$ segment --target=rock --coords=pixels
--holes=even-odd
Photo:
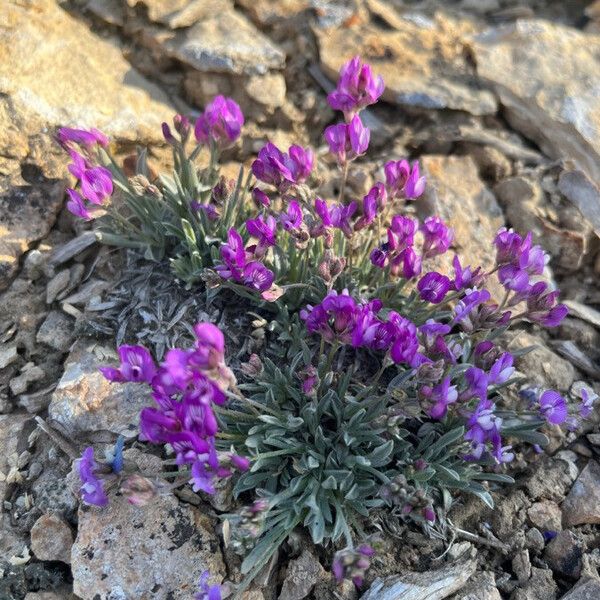
[[[525,482],[525,488],[533,501],[545,499],[560,502],[563,498],[577,476],[573,473],[569,464],[566,460],[562,460],[551,457],[542,457],[539,461],[532,466],[533,473]],[[563,524],[564,522],[564,509],[563,511]]]
[[[383,580],[377,577],[367,592],[362,596],[360,600],[441,600],[461,589],[473,574],[476,568],[476,561],[471,559],[446,566],[437,570],[418,573],[408,573],[404,575],[388,577]]]
[[[195,592],[200,575],[207,569],[214,581],[225,573],[218,541],[214,534],[206,528],[206,518],[200,510],[179,502],[174,496],[161,495],[153,502],[141,508],[131,505],[121,496],[110,494],[109,506],[101,509],[80,506],[77,538],[72,549],[72,569],[74,593],[84,600],[106,600],[120,598],[130,598],[188,600]]]
[[[519,587],[511,598],[511,600],[554,600],[556,597],[557,586],[552,577],[552,572],[548,569],[543,569],[532,567],[532,574],[530,579],[526,585]]]
[[[421,160],[422,170],[427,176],[428,183],[425,197],[418,203],[417,210],[422,218],[431,214],[438,215],[454,228],[455,234],[454,244],[464,264],[469,264],[473,266],[482,265],[484,269],[493,267],[493,254],[489,249],[497,231],[504,222],[502,212],[493,195],[486,187],[479,177],[476,165],[470,157],[448,156],[423,156]],[[448,253],[447,260],[450,264],[452,253]]]
[[[514,350],[537,346],[526,354],[517,358],[515,362],[516,369],[527,374],[532,384],[543,387],[557,389],[563,392],[568,390],[575,379],[576,373],[572,364],[547,348],[542,340],[525,332],[520,332],[514,343]]]
[[[48,283],[46,287],[46,303],[51,304],[64,289],[68,286],[70,277],[69,269],[64,269],[56,274]]]
[[[508,221],[516,230],[524,233],[531,230],[539,236],[541,231],[540,220],[540,202],[542,198],[542,191],[540,185],[534,180],[521,176],[517,176],[503,180],[494,188],[494,192],[505,212]]]
[[[533,18],[494,28],[472,37],[473,56],[479,76],[493,85],[504,108],[507,119],[513,127],[535,141],[549,157],[556,158],[563,156],[573,159],[595,181],[600,181],[600,100],[596,84],[600,75],[600,36],[587,35],[572,28]]]
[[[571,531],[568,530],[559,532],[557,536],[548,544],[544,553],[545,558],[552,570],[563,576],[576,579],[580,576],[582,568],[582,557],[583,553],[581,543]]]
[[[17,346],[13,344],[13,345],[2,344],[0,347],[0,370],[5,368],[17,360],[19,356],[18,353]]]
[[[78,504],[78,496],[76,495],[81,484],[78,475],[65,477],[65,472],[55,466],[47,466],[32,484],[32,493],[36,508],[45,513],[50,513],[58,515],[69,521],[73,520],[76,515]]]
[[[271,109],[280,107],[285,103],[286,87],[285,79],[281,73],[269,73],[265,75],[256,75],[248,79],[244,86],[244,88],[249,97],[261,105]]]
[[[11,379],[9,385],[11,392],[16,396],[26,392],[30,384],[44,379],[46,375],[44,370],[30,362],[30,363],[25,364],[21,371],[20,375]]]
[[[452,597],[452,600],[501,600],[500,593],[496,587],[494,572],[486,571],[474,574],[464,588],[459,593]]]
[[[282,588],[279,596],[279,600],[302,600],[308,596],[317,582],[324,570],[319,561],[310,551],[304,550],[300,557],[290,562]]]
[[[584,320],[596,327],[600,329],[600,311],[579,302],[572,300],[565,300],[565,303],[568,307],[571,314]]]
[[[37,341],[63,353],[68,351],[73,339],[73,330],[74,324],[73,319],[66,315],[60,311],[53,310],[48,315],[44,322],[38,331],[36,338]]]
[[[500,181],[507,177],[512,172],[512,165],[509,159],[500,151],[494,147],[466,142],[461,145],[468,154],[472,157],[478,168],[481,177],[486,180],[490,180],[494,182]]]
[[[62,205],[66,184],[63,180],[45,180],[41,183],[29,184],[20,178],[0,178],[0,291],[7,287],[17,271],[20,257],[36,242],[45,237],[50,230]],[[7,61],[0,60],[0,94],[2,93],[3,81],[2,70]],[[0,57],[2,54],[2,29],[0,33]],[[2,21],[2,14],[5,4],[0,6],[0,21]]]
[[[96,243],[98,239],[96,233],[91,231],[86,231],[77,237],[54,249],[49,259],[49,265],[56,266],[66,262]]]
[[[65,587],[61,590],[55,592],[53,591],[28,592],[24,599],[25,600],[77,600],[77,598],[71,593],[70,589]]]
[[[120,1],[121,0],[89,0],[85,6],[86,10],[98,17],[108,24],[123,27],[125,23],[125,14],[124,7]]]
[[[238,0],[237,4],[241,6],[248,13],[250,17],[259,27],[263,28],[277,25],[279,29],[284,21],[291,20],[301,13],[307,10],[310,4],[307,0],[278,0],[276,3],[271,0]]]
[[[596,328],[585,321],[570,317],[564,319],[559,327],[559,337],[570,340],[596,354],[593,350],[600,347],[600,333]]]
[[[596,524],[600,523],[600,504],[597,499],[600,498],[600,465],[594,460],[590,460],[577,479],[571,489],[561,506],[564,526],[569,527],[582,524]]]
[[[527,582],[531,575],[531,563],[528,550],[521,550],[514,555],[512,562],[512,569],[521,585]]]
[[[600,596],[600,579],[593,577],[586,577],[578,582],[576,586],[560,599],[562,600],[597,600]]]
[[[147,386],[132,383],[122,384],[110,384],[98,370],[98,367],[113,361],[110,350],[99,347],[87,340],[78,340],[66,361],[65,371],[53,395],[49,408],[49,417],[62,427],[68,436],[101,430],[106,430],[129,437],[137,436],[139,413],[143,407],[151,405],[152,401]],[[99,360],[98,353],[105,352],[105,358]]]
[[[173,28],[189,27],[199,20],[204,19],[212,15],[223,11],[231,7],[231,0],[126,0],[127,4],[132,7],[142,4],[146,7],[148,16],[151,21],[163,24]]]
[[[243,16],[233,10],[223,10],[215,13],[191,27],[164,40],[156,38],[157,42],[168,55],[201,72],[255,75],[265,75],[272,69],[283,69],[286,57],[283,52],[261,33]]]
[[[569,361],[573,365],[587,374],[597,379],[600,379],[600,367],[597,366],[596,362],[592,360],[588,354],[580,349],[576,344],[571,341],[558,341],[553,344],[557,351]]]
[[[71,561],[71,548],[73,544],[73,536],[70,526],[61,518],[53,514],[44,514],[36,521],[31,530],[31,548],[36,557],[41,560],[48,561],[60,561],[69,564]]]
[[[560,508],[556,503],[549,501],[542,501],[534,503],[528,510],[527,514],[531,523],[540,530],[545,531],[558,531],[562,529],[562,514]]]
[[[537,528],[533,527],[527,531],[525,536],[526,542],[527,547],[533,552],[542,552],[545,546],[545,542],[544,538],[542,534]]]
[[[600,189],[587,176],[584,172],[577,170],[565,171],[559,176],[558,187],[559,191],[570,201],[577,207],[585,219],[589,222],[597,236],[600,236]]]
[[[29,415],[10,414],[12,415],[0,415],[0,473],[5,476],[0,478],[0,505],[5,499],[10,486],[10,481],[14,479],[17,468],[18,457],[21,451],[26,450],[25,429],[25,425],[30,418]]]
[[[372,24],[315,31],[319,45],[319,54],[322,68],[330,79],[337,80],[339,70],[342,64],[357,54],[372,65],[375,73],[383,76],[386,86],[383,98],[389,102],[419,109],[448,109],[463,110],[475,115],[494,114],[497,108],[496,100],[490,91],[481,89],[467,58],[465,36],[472,34],[473,26],[464,22],[454,21],[446,16],[435,21],[400,17],[393,31]]]
[[[55,127],[61,125],[96,127],[113,138],[139,143],[162,140],[161,123],[170,120],[173,112],[168,99],[162,90],[139,74],[124,58],[118,46],[91,33],[86,24],[72,17],[50,0],[37,0],[34,11],[15,0],[0,3],[0,22],[7,25],[0,30],[0,93],[8,96],[12,101],[14,110],[30,132],[39,133],[41,126]],[[48,202],[45,197],[41,205],[48,211]]]

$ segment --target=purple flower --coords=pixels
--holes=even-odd
[[[384,91],[384,82],[381,76],[374,77],[368,64],[362,63],[359,56],[356,56],[343,65],[340,71],[340,75],[336,89],[328,95],[328,102],[333,109],[342,111],[348,115],[376,102]]]
[[[475,289],[468,292],[457,304],[454,309],[454,318],[452,322],[454,324],[461,322],[467,330],[472,330],[472,325],[469,320],[469,316],[474,310],[478,306],[489,301],[491,297],[489,292],[486,290],[477,290]]]
[[[375,554],[375,550],[369,544],[361,544],[357,549],[347,548],[336,553],[332,563],[332,572],[338,584],[345,579],[350,578],[356,587],[361,587],[364,581],[364,577],[370,566],[371,560]]]
[[[195,337],[194,364],[202,369],[212,369],[217,367],[224,362],[224,352],[225,342],[223,334],[219,328],[213,324],[201,322],[195,325],[193,329]]]
[[[398,256],[399,266],[401,263],[403,279],[411,279],[417,276],[421,273],[422,259],[414,250],[412,247],[408,247]],[[396,274],[396,260],[394,260],[392,264],[392,274]]]
[[[362,208],[363,206],[363,214],[356,222],[354,226],[356,232],[373,223],[377,215],[377,208],[385,206],[386,192],[384,185],[378,182],[373,186],[369,192],[363,199]]]
[[[83,501],[87,504],[99,506],[104,506],[108,504],[108,498],[103,488],[102,482],[95,474],[99,467],[94,458],[94,452],[92,447],[88,447],[83,453],[78,464],[79,475],[82,485],[80,489]]]
[[[260,189],[255,187],[252,191],[252,196],[255,203],[258,208],[265,207],[269,207],[271,203],[269,196],[265,192]]]
[[[388,320],[393,323],[396,329],[396,338],[391,348],[390,355],[392,359],[395,363],[404,363],[408,364],[412,367],[417,367],[424,361],[424,357],[418,352],[419,348],[419,344],[416,326],[409,320],[391,310]]]
[[[252,172],[257,179],[274,186],[283,192],[292,185],[304,182],[308,177],[312,169],[314,158],[312,150],[303,148],[299,146],[291,146],[288,153],[284,153],[269,141],[259,152],[258,157],[252,164]]]
[[[113,184],[111,172],[106,168],[101,166],[89,167],[83,156],[72,150],[70,154],[74,164],[69,165],[69,171],[80,180],[82,193],[84,197],[92,203],[100,205],[113,193]]]
[[[439,304],[443,300],[451,286],[449,278],[437,272],[429,272],[420,279],[417,286],[421,299],[434,304]]]
[[[523,270],[511,264],[500,267],[498,274],[499,282],[504,286],[506,290],[511,290],[520,293],[524,293],[528,291],[530,287],[529,278],[529,274],[524,270]]]
[[[565,399],[557,392],[553,390],[548,390],[543,392],[539,399],[540,412],[545,419],[551,424],[560,424],[564,422],[568,415],[567,405]]]
[[[513,374],[515,370],[513,366],[513,356],[508,352],[504,352],[493,364],[489,372],[489,383],[498,385],[507,382]]]
[[[518,263],[520,268],[523,269],[532,275],[539,275],[543,274],[545,266],[550,258],[539,245],[531,246],[531,231],[524,241]]]
[[[527,300],[527,318],[532,321],[543,325],[547,327],[554,327],[559,325],[568,313],[568,308],[563,304],[555,305],[559,292],[555,291],[546,292],[548,285],[544,282],[538,282],[531,287]]]
[[[497,233],[494,242],[497,251],[496,258],[497,265],[501,265],[518,262],[520,255],[523,243],[522,237],[511,229],[501,228]]]
[[[338,340],[346,343],[351,343],[355,326],[360,315],[360,310],[355,301],[345,289],[340,295],[332,289],[319,305],[313,306],[309,305],[300,312],[300,316],[305,322],[308,331],[322,335],[328,341]]]
[[[404,186],[404,194],[407,199],[414,199],[422,195],[425,189],[426,181],[425,176],[420,176],[420,174],[418,162],[415,161],[412,166],[412,170]]]
[[[142,346],[135,346],[123,345],[118,348],[118,352],[120,360],[119,368],[107,367],[100,367],[100,370],[107,380],[115,382],[142,382],[151,383],[157,372],[157,369],[153,359],[148,350]]]
[[[162,133],[165,140],[169,145],[173,145],[177,143],[176,139],[173,135],[169,126],[168,123],[164,122],[161,125],[161,127]]]
[[[214,98],[212,102],[207,105],[204,111],[197,120],[195,126],[195,137],[199,143],[207,144],[212,141],[221,147],[225,147],[235,142],[240,135],[241,129],[244,124],[244,117],[238,104],[232,99],[219,95]]]
[[[471,454],[465,457],[468,460],[480,460],[486,450],[486,444],[490,443],[492,448],[491,453],[498,463],[504,463],[509,462],[514,458],[514,454],[510,452],[511,446],[502,446],[501,431],[502,419],[495,415],[495,405],[489,400],[485,399],[481,399],[475,410],[470,417],[467,423],[467,431],[465,434],[465,440],[471,442]]]
[[[274,273],[262,264],[262,263],[254,261],[249,263],[244,267],[243,276],[243,283],[248,287],[255,289],[256,291],[263,292],[271,288],[274,281]]]
[[[266,217],[261,215],[255,219],[246,220],[246,229],[251,236],[258,239],[258,247],[255,254],[259,257],[265,254],[267,248],[276,245],[276,226],[277,224],[275,218],[270,215]]]
[[[487,397],[487,390],[489,383],[488,375],[482,370],[476,367],[472,367],[467,369],[464,376],[468,387],[461,393],[461,400],[465,401],[477,396],[481,400],[485,400]]]
[[[409,247],[413,246],[414,242],[414,236],[418,228],[418,221],[414,219],[400,215],[395,215],[392,219],[390,227],[387,232],[389,249],[393,251],[400,252]]]
[[[390,161],[385,164],[384,169],[386,180],[386,184],[388,192],[391,198],[395,198],[401,196],[404,192],[404,188],[410,174],[410,166],[407,160],[401,160],[399,161]]]
[[[352,236],[353,231],[350,220],[357,208],[356,202],[352,202],[348,205],[339,204],[335,204],[328,206],[326,201],[316,197],[315,202],[315,211],[322,221],[322,231],[328,227],[334,227],[340,229],[348,237]]]
[[[241,280],[241,274],[246,262],[246,253],[242,239],[239,233],[233,227],[228,232],[228,242],[221,245],[220,250],[221,257],[225,264],[215,266],[217,272],[225,279],[233,279],[237,281]]]
[[[342,165],[352,160],[365,153],[368,147],[370,138],[370,130],[364,126],[359,116],[355,115],[352,119],[349,124],[338,124],[327,127],[324,132],[324,136],[329,146],[330,152],[336,155],[339,164]]]
[[[287,231],[291,231],[298,230],[302,226],[303,220],[303,214],[300,206],[298,202],[293,200],[288,203],[287,210],[282,212],[280,215],[280,221],[283,227]]]
[[[69,188],[66,190],[69,197],[69,199],[66,204],[67,209],[74,215],[83,219],[87,221],[92,219],[92,216],[88,210],[81,195],[76,191]]]
[[[458,397],[456,386],[451,385],[451,381],[449,377],[446,377],[441,383],[431,388],[427,386],[423,386],[421,393],[429,400],[434,403],[429,412],[430,417],[437,420],[442,419],[447,413],[449,405],[456,402]]]
[[[454,236],[453,230],[447,226],[440,218],[436,216],[426,218],[420,229],[424,237],[423,252],[423,257],[428,258],[445,253],[449,248]]]
[[[194,600],[222,600],[221,590],[221,586],[216,584],[214,585],[209,585],[208,581],[210,574],[208,570],[205,570],[202,575],[199,582],[199,592],[194,596]]]
[[[374,248],[370,254],[370,260],[373,265],[379,268],[384,268],[387,262],[388,257],[388,253],[384,248],[380,247],[381,248]]]
[[[389,321],[385,322],[376,316],[382,306],[381,300],[374,300],[362,307],[353,334],[352,341],[353,347],[367,347],[373,350],[382,351],[387,351],[397,337],[397,327],[393,322]]]
[[[106,147],[109,143],[108,137],[97,129],[93,128],[89,130],[69,128],[70,127],[63,127],[58,130],[58,141],[64,148],[68,148],[72,144],[76,144],[91,149],[97,144]]]
[[[579,407],[579,413],[582,418],[587,418],[591,415],[595,401],[598,399],[598,395],[592,390],[585,386],[582,386],[579,393],[581,400]]]
[[[454,255],[453,264],[455,276],[453,284],[456,291],[470,287],[478,286],[483,280],[484,276],[481,272],[481,267],[479,267],[473,271],[470,266],[463,268],[460,262],[458,255]]]

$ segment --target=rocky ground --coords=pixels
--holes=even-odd
[[[342,61],[359,52],[386,80],[385,100],[368,117],[378,155],[419,158],[428,176],[429,188],[419,210],[437,212],[455,227],[458,244],[470,263],[489,263],[491,235],[503,224],[531,231],[552,255],[551,269],[572,311],[553,338],[533,329],[508,342],[513,347],[538,345],[517,367],[537,382],[564,391],[586,379],[600,392],[600,243],[600,3],[587,0],[463,0],[457,1],[347,0],[72,0],[4,0],[0,5],[0,502],[0,599],[189,599],[202,570],[239,581],[239,562],[222,543],[217,515],[228,508],[214,499],[211,506],[192,494],[171,495],[141,511],[115,496],[105,511],[79,506],[71,463],[86,445],[113,442],[117,434],[134,437],[138,411],[148,400],[134,387],[110,387],[96,369],[114,356],[115,340],[140,338],[160,353],[186,329],[180,323],[216,309],[174,287],[160,272],[132,275],[135,258],[96,245],[93,237],[63,209],[67,162],[51,138],[57,125],[96,126],[110,135],[123,158],[138,144],[148,145],[156,167],[168,163],[159,125],[176,111],[193,113],[218,92],[234,96],[249,117],[243,144],[230,153],[231,168],[249,161],[267,137],[284,146],[298,141],[322,147],[320,132],[334,117],[324,98]],[[579,434],[554,432],[547,452],[515,462],[516,486],[495,491],[497,507],[493,512],[474,499],[462,498],[450,512],[456,539],[429,538],[414,527],[390,523],[385,534],[387,550],[374,566],[364,600],[498,600],[591,600],[600,597],[600,434],[596,423]],[[335,588],[317,550],[300,537],[259,578],[245,600],[357,599],[353,586]],[[351,171],[350,184],[356,194],[365,193],[376,175],[376,155]],[[126,453],[146,471],[156,459],[135,443]],[[261,342],[260,334],[232,340],[241,357]]]

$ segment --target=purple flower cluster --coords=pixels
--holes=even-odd
[[[346,579],[350,579],[356,587],[362,587],[365,575],[370,566],[372,558],[376,555],[373,547],[368,544],[361,544],[357,549],[350,548],[337,552],[334,557],[332,564],[332,572],[338,584]]]
[[[249,467],[247,459],[234,455],[220,458],[215,447],[215,438],[218,426],[213,406],[225,404],[224,390],[235,380],[224,362],[224,336],[217,327],[208,323],[199,323],[194,328],[196,340],[193,349],[185,350],[176,348],[169,350],[162,365],[157,367],[148,351],[140,346],[126,346],[119,349],[121,362],[118,368],[105,367],[100,370],[109,381],[145,383],[150,384],[157,407],[143,409],[140,416],[141,438],[156,444],[169,444],[175,452],[177,465],[190,465],[193,489],[214,494],[214,479],[232,475],[231,466],[243,471]]]
[[[194,596],[194,600],[222,600],[221,587],[219,584],[209,585],[208,581],[210,574],[208,570],[205,570],[201,576],[198,587],[199,589],[198,593]]]
[[[454,236],[453,230],[446,225],[439,217],[427,217],[419,227],[418,220],[401,215],[397,215],[392,218],[391,224],[387,231],[387,242],[376,248],[372,251],[370,256],[372,264],[382,269],[388,267],[391,275],[412,279],[420,274],[423,260],[445,253],[449,248]],[[445,278],[440,285],[442,275],[435,278],[429,276],[423,287],[435,287],[437,291],[433,293],[424,292],[433,298],[443,297],[450,288],[450,284],[446,287]],[[417,254],[415,250],[415,237],[417,230],[421,232],[423,240],[421,254]]]
[[[316,306],[309,305],[299,313],[305,323],[307,330],[312,333],[317,333],[330,343],[335,342],[350,344],[356,348],[368,348],[376,351],[389,352],[393,362],[407,364],[414,367],[420,365],[425,359],[419,351],[419,342],[416,325],[394,311],[389,311],[385,320],[379,316],[382,306],[381,301],[376,299],[366,304],[358,304],[345,289],[340,295],[334,289]]]
[[[258,180],[273,186],[281,193],[285,193],[291,186],[305,182],[310,175],[313,167],[314,157],[313,151],[309,148],[303,148],[297,145],[292,145],[287,153],[281,152],[273,143],[269,142],[259,151],[258,157],[252,164],[252,172]],[[264,205],[270,203],[265,200],[266,195],[262,191],[260,203]]]
[[[359,56],[355,56],[341,67],[340,74],[336,89],[328,95],[328,101],[332,109],[344,112],[348,120],[356,112],[369,105],[376,103],[384,91],[384,82],[381,76],[374,77],[368,64],[362,63]]]
[[[503,228],[498,232],[494,241],[496,248],[496,263],[498,271],[498,278],[508,294],[513,293],[507,306],[514,306],[522,302],[526,302],[526,309],[522,316],[533,322],[549,327],[554,327],[560,324],[568,312],[568,308],[563,304],[557,304],[558,290],[551,291],[546,281],[536,280],[543,274],[548,258],[540,246],[532,244],[532,235],[530,231],[524,239],[514,231]]]
[[[85,220],[93,219],[98,206],[103,205],[113,192],[113,181],[111,171],[105,167],[95,164],[92,152],[99,146],[104,147],[108,145],[108,138],[102,133],[96,129],[89,130],[66,128],[60,128],[57,135],[59,142],[69,153],[73,162],[68,167],[70,172],[79,182],[80,191],[71,188],[67,189],[68,199],[66,206],[72,214]]]
[[[220,148],[224,148],[231,145],[239,138],[244,121],[244,116],[238,104],[230,98],[219,95],[214,98],[205,108],[203,112],[196,121],[194,132],[197,141],[202,144],[208,144],[213,143]]]
[[[271,288],[274,280],[274,273],[265,266],[258,258],[264,256],[264,252],[269,246],[274,244],[276,222],[270,220],[266,221],[260,218],[253,221],[248,221],[247,226],[249,233],[258,237],[259,241],[258,246],[245,248],[243,240],[239,233],[233,228],[228,231],[228,242],[221,245],[220,252],[223,264],[216,265],[215,270],[224,279],[239,283],[259,292],[265,292]],[[258,250],[258,254],[254,254]]]

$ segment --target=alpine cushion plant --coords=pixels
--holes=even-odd
[[[61,130],[58,139],[72,154],[80,192],[71,189],[68,209],[84,218],[99,218],[99,234],[104,241],[142,248],[149,258],[170,257],[176,276],[190,283],[202,279],[215,292],[240,294],[268,329],[263,353],[241,366],[240,385],[226,364],[224,334],[212,324],[197,324],[193,348],[171,348],[160,366],[143,346],[120,346],[118,366],[101,369],[109,381],[147,384],[155,404],[140,414],[140,439],[165,447],[167,475],[179,478],[172,485],[189,482],[195,491],[212,494],[220,479],[234,477],[234,493],[246,506],[226,516],[229,545],[245,556],[241,569],[247,578],[236,589],[240,594],[296,527],[306,527],[315,543],[336,551],[331,567],[336,579],[349,578],[361,586],[376,549],[373,524],[393,516],[434,528],[453,494],[468,491],[492,506],[491,485],[513,481],[505,471],[523,442],[544,446],[544,426],[574,427],[591,413],[596,396],[585,386],[567,397],[554,390],[529,389],[515,373],[515,357],[502,346],[503,333],[525,322],[554,328],[568,312],[543,274],[549,258],[530,236],[502,228],[490,243],[497,259],[489,271],[454,255],[447,273],[430,267],[453,248],[454,231],[436,215],[418,221],[411,207],[426,190],[418,163],[396,158],[384,164],[385,181],[376,182],[363,198],[347,198],[348,166],[367,152],[371,135],[359,113],[383,94],[384,82],[356,57],[343,66],[337,88],[328,98],[332,107],[343,112],[344,121],[327,127],[323,136],[341,177],[337,199],[322,198],[311,179],[316,157],[311,149],[293,145],[285,151],[268,142],[260,151],[245,182],[241,171],[236,185],[219,177],[218,155],[238,138],[245,119],[232,100],[218,96],[195,122],[196,147],[188,153],[193,124],[180,115],[162,133],[173,149],[175,172],[150,182],[143,152],[138,160],[138,174],[128,178],[106,152],[107,140],[97,131]],[[143,504],[163,487],[142,476],[115,471],[114,463],[97,464],[88,448],[80,464],[83,501],[102,506],[107,500],[106,488],[117,480],[132,503]],[[210,164],[201,170],[194,163],[202,148],[209,148]],[[217,597],[218,587],[209,587],[204,576],[198,597]],[[493,298],[489,289],[503,289],[502,298]]]

